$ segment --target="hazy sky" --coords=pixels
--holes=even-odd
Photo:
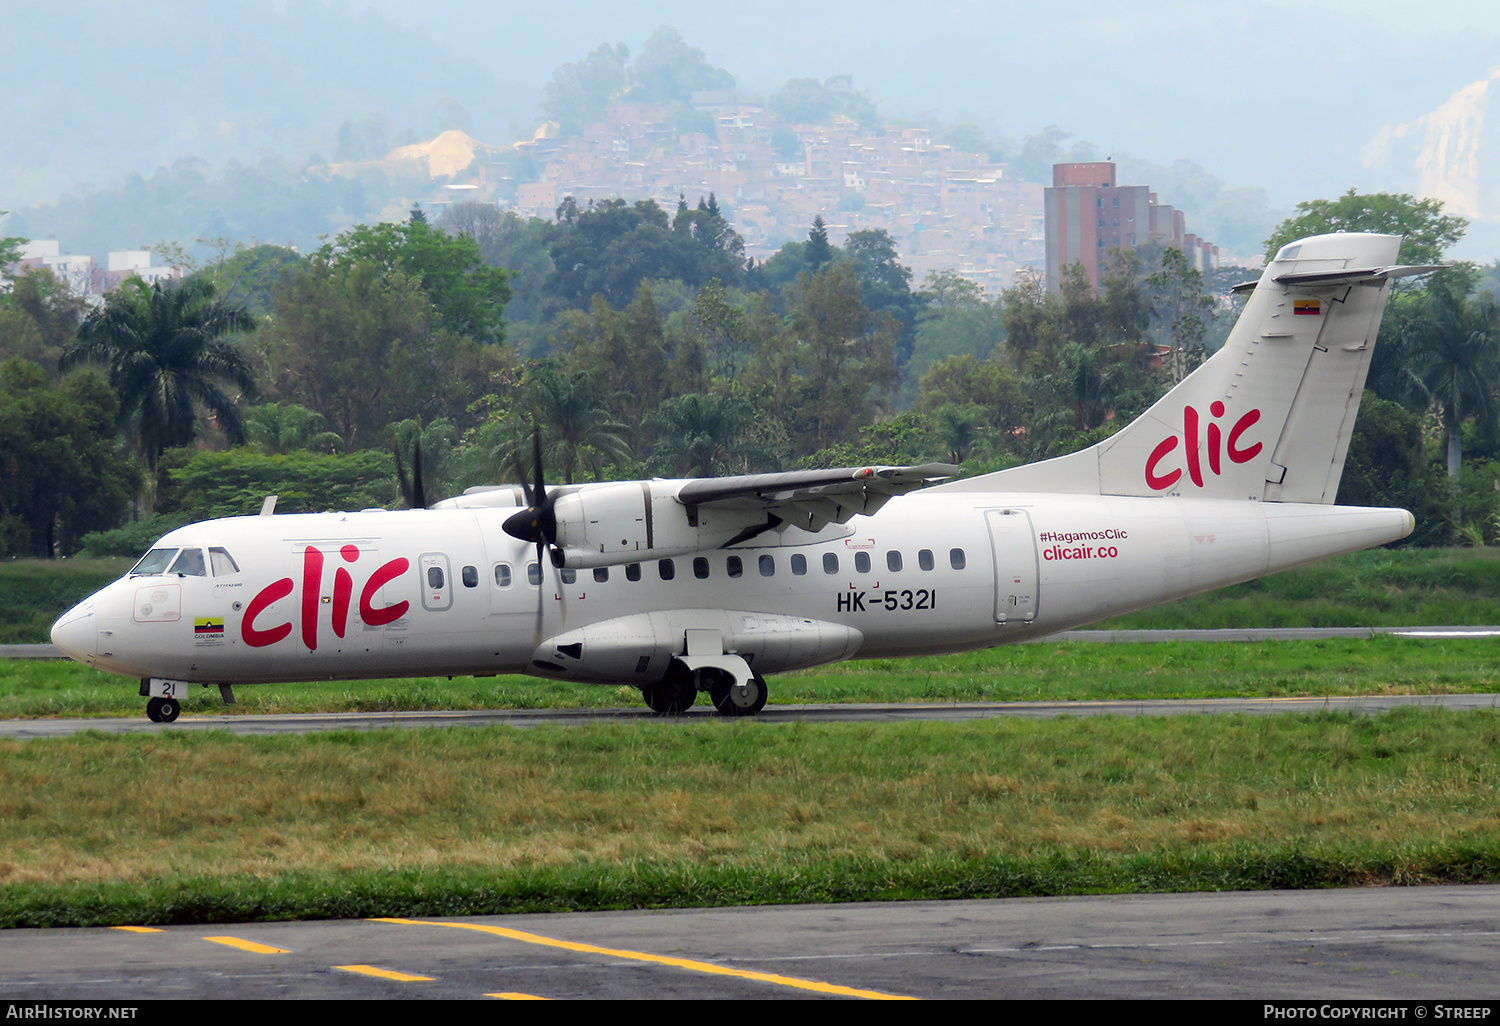
[[[600,42],[625,42],[635,50],[658,25],[671,24],[750,91],[770,91],[794,76],[828,76],[846,72],[894,112],[932,111],[945,120],[970,120],[1017,139],[1055,123],[1104,148],[1166,163],[1179,158],[1195,160],[1232,185],[1263,185],[1280,205],[1347,187],[1403,187],[1377,180],[1363,167],[1359,154],[1384,124],[1413,121],[1500,63],[1500,4],[1437,0],[1419,6],[1390,0],[1109,0],[1066,0],[1062,3],[881,0],[762,0],[746,6],[663,0],[622,4],[567,0],[549,3],[358,0],[358,4],[419,28],[502,77],[541,84],[561,62],[576,60]]]
[[[296,161],[330,148],[343,121],[383,111],[394,130],[426,131],[434,101],[449,96],[469,110],[482,141],[502,143],[534,123],[539,92],[559,65],[579,60],[604,41],[638,49],[657,27],[671,25],[750,94],[766,95],[792,78],[848,74],[891,115],[929,114],[948,122],[969,121],[1016,142],[1053,124],[1097,145],[1102,154],[1129,155],[1160,164],[1191,160],[1233,187],[1263,188],[1278,209],[1349,189],[1420,192],[1417,133],[1409,133],[1376,164],[1370,143],[1429,114],[1500,66],[1500,2],[1435,0],[1419,5],[1393,0],[923,0],[763,0],[738,6],[683,0],[423,0],[133,0],[73,0],[64,7],[0,0],[0,165],[0,208],[51,198],[66,187],[103,186],[185,156],[201,156],[215,166],[272,150]],[[1500,188],[1475,186],[1496,229],[1493,248],[1500,252]],[[1485,121],[1481,104],[1464,129],[1473,135]],[[1490,160],[1500,167],[1500,129],[1494,132]]]

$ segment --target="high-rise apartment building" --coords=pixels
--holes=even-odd
[[[1111,162],[1054,164],[1052,186],[1044,190],[1047,286],[1052,291],[1059,289],[1066,266],[1080,263],[1092,284],[1098,289],[1103,272],[1108,269],[1112,249],[1133,249],[1153,239],[1185,251],[1190,265],[1204,271],[1218,266],[1218,247],[1185,232],[1185,215],[1169,205],[1159,204],[1148,186],[1118,186],[1115,165]]]

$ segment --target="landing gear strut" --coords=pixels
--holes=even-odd
[[[178,718],[180,711],[180,703],[174,698],[156,697],[149,700],[147,707],[147,716],[152,722],[163,723],[172,723]]]

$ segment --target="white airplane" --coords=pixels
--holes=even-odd
[[[704,690],[724,715],[753,715],[767,701],[766,675],[847,659],[954,652],[1017,642],[1405,537],[1415,524],[1407,510],[1333,506],[1390,281],[1436,268],[1395,266],[1399,236],[1335,233],[1287,244],[1262,274],[1225,346],[1133,423],[1092,448],[1045,462],[957,481],[950,466],[878,467],[723,478],[550,486],[514,486],[474,490],[426,509],[274,516],[272,497],[260,515],[202,522],[168,533],[124,576],[65,613],[51,630],[57,648],[86,665],[138,679],[150,719],[171,723],[187,686],[218,684],[227,703],[236,684],[428,675],[516,674],[641,689],[647,705],[662,713],[686,710]]]

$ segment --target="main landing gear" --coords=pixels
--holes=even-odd
[[[646,705],[659,715],[675,715],[683,713],[693,705],[700,691],[707,691],[714,706],[721,715],[736,717],[757,715],[765,705],[768,694],[767,682],[758,674],[740,682],[728,670],[708,666],[693,672],[675,661],[663,680],[641,688]]]

